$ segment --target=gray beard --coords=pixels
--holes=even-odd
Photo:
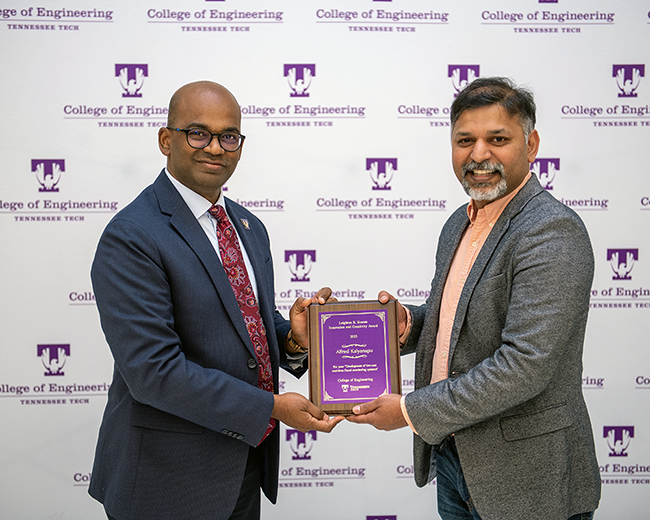
[[[467,194],[474,200],[479,201],[492,201],[497,199],[505,194],[507,190],[507,184],[505,178],[503,166],[498,163],[492,163],[487,160],[480,163],[473,161],[464,165],[462,169],[463,173],[462,185]],[[478,183],[473,187],[467,182],[466,177],[467,173],[475,169],[496,171],[500,174],[501,178],[497,185],[486,190],[479,191],[475,188],[486,188],[492,185],[485,183]]]
[[[479,190],[474,188],[486,188],[485,184],[479,184],[473,187],[469,185],[465,178],[463,178],[462,185],[467,194],[474,200],[479,201],[492,201],[497,199],[505,194],[507,190],[507,184],[505,178],[501,177],[499,183],[495,186],[489,189],[483,189]]]

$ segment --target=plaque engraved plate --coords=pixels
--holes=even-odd
[[[310,340],[309,361],[310,400],[328,414],[350,415],[355,404],[371,401],[384,394],[401,393],[401,381],[398,338],[397,303],[392,300],[385,304],[374,302],[339,302],[322,305],[311,305],[308,309],[309,336]]]

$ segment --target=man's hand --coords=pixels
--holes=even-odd
[[[303,396],[301,394],[289,392],[281,395],[274,394],[275,401],[272,413],[272,417],[284,423],[294,429],[304,432],[314,430],[329,433],[345,417],[339,416],[331,418]]]
[[[297,298],[290,310],[289,315],[291,326],[291,334],[294,340],[301,346],[307,348],[309,344],[308,338],[307,315],[306,310],[309,305],[313,303],[324,304],[328,302],[335,302],[338,300],[331,296],[332,290],[328,287],[324,287],[319,290],[314,297],[308,298]]]
[[[405,308],[397,301],[398,307],[398,335],[401,336],[404,334],[406,328],[407,322],[407,314]],[[378,300],[383,304],[387,303],[390,300],[397,300],[393,296],[386,291],[380,291],[378,295]]]
[[[353,408],[353,415],[347,417],[348,421],[360,424],[370,424],[379,430],[389,431],[401,428],[408,425],[408,424],[402,412],[400,402],[402,396],[395,394],[390,394],[382,396],[371,402],[358,405]]]

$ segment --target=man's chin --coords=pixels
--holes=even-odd
[[[487,183],[483,183],[472,185],[465,183],[463,185],[467,194],[474,200],[491,202],[503,196],[507,190],[507,183],[502,179],[497,185],[488,185]]]

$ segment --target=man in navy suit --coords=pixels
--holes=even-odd
[[[220,187],[232,176],[241,155],[244,138],[240,133],[241,111],[233,95],[221,85],[205,81],[182,86],[171,98],[167,126],[160,129],[157,142],[168,163],[153,184],[111,220],[100,239],[91,273],[101,324],[116,363],[98,441],[89,493],[103,504],[109,518],[120,520],[256,520],[260,513],[260,486],[271,502],[277,500],[280,421],[296,429],[329,432],[342,418],[329,418],[299,393],[277,393],[280,365],[299,377],[306,369],[304,352],[308,342],[305,308],[312,302],[324,303],[332,292],[323,288],[314,299],[298,299],[290,311],[290,321],[285,320],[275,308],[273,268],[267,230],[253,214],[224,196]],[[261,320],[252,325],[240,306],[223,265],[215,214],[217,206],[224,208],[236,234]],[[253,347],[251,327],[267,340],[271,387],[260,388],[261,375],[268,364]]]

